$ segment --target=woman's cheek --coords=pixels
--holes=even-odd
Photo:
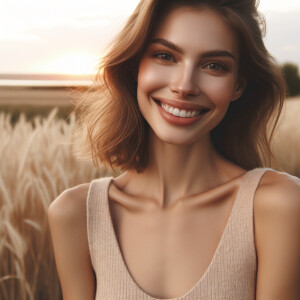
[[[232,95],[234,87],[234,81],[233,76],[206,76],[206,78],[203,78],[200,89],[210,100],[215,106],[218,106],[223,104],[225,106],[229,105],[229,104],[232,99]]]
[[[168,66],[164,66],[156,63],[151,59],[143,59],[140,64],[138,76],[138,88],[143,90],[145,93],[149,92],[154,92],[169,85],[169,81],[172,76],[172,72],[174,72],[174,68]]]

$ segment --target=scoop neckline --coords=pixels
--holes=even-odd
[[[108,193],[110,185],[114,177],[107,178],[109,179],[106,189],[105,209],[108,214],[109,230],[111,231],[117,256],[122,266],[122,271],[132,284],[134,288],[138,291],[145,297],[145,296],[150,300],[183,300],[187,297],[191,295],[195,290],[208,275],[211,269],[221,252],[220,251],[226,237],[235,212],[237,208],[237,204],[241,196],[242,191],[245,180],[249,173],[254,170],[247,171],[243,174],[233,204],[226,224],[218,244],[215,250],[212,258],[208,266],[198,281],[183,295],[178,297],[172,298],[156,298],[150,295],[141,288],[137,283],[131,274],[129,270],[123,257],[117,237],[114,228],[111,214],[109,204],[109,200]]]

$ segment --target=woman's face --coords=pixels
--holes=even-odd
[[[231,101],[236,100],[242,92],[237,83],[238,58],[237,43],[234,33],[217,12],[206,8],[181,7],[173,10],[167,15],[154,35],[139,65],[137,96],[139,108],[144,117],[157,136],[162,140],[169,143],[187,145],[195,142],[206,136],[223,118]]]

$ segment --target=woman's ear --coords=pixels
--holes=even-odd
[[[246,80],[239,80],[236,84],[234,89],[233,92],[232,96],[232,100],[231,100],[232,102],[238,100],[240,98],[243,93],[245,89],[247,84]]]

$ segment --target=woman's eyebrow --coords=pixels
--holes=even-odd
[[[183,49],[178,46],[172,42],[162,38],[158,38],[151,40],[150,43],[151,44],[155,43],[160,44],[169,48],[173,50],[174,50],[180,54],[183,54],[184,53]]]
[[[235,61],[236,60],[234,55],[230,52],[226,50],[214,50],[205,52],[201,55],[202,58],[213,57],[227,57],[231,58]]]
[[[201,56],[201,58],[213,57],[229,57],[233,59],[234,61],[236,60],[234,55],[230,52],[226,50],[210,50],[212,51],[207,51],[202,53]],[[157,38],[150,41],[150,44],[157,43],[155,44],[160,44],[177,52],[180,54],[183,54],[184,52],[182,48],[172,42],[162,38]]]

